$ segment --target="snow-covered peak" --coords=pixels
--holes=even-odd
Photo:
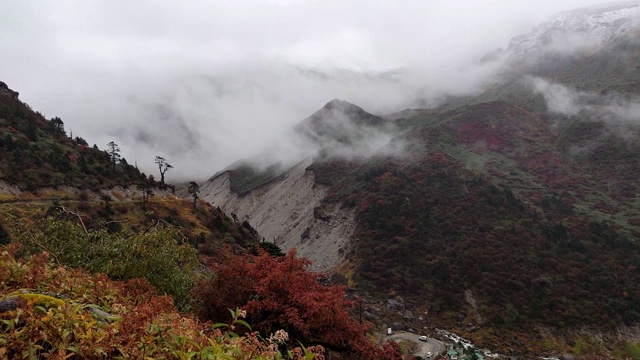
[[[625,35],[636,29],[640,28],[640,1],[627,1],[590,7],[562,13],[557,15],[548,21],[534,28],[530,33],[513,38],[509,44],[508,51],[516,56],[534,53],[545,52],[568,53],[578,50],[591,48]]]

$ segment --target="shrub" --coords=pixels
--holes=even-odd
[[[79,192],[78,197],[79,200],[85,202],[89,200],[89,193],[86,191],[84,190]]]
[[[16,289],[31,287],[43,293],[54,294],[61,299],[51,300],[54,295],[34,296],[17,308],[7,309],[0,308],[0,359],[42,358],[53,359],[218,359],[261,360],[282,359],[305,360],[310,359],[323,360],[323,349],[319,347],[297,348],[284,354],[278,351],[278,339],[262,340],[253,332],[240,337],[229,330],[240,324],[239,311],[234,312],[233,321],[228,325],[211,327],[192,318],[180,316],[168,296],[160,296],[144,279],[133,279],[126,282],[113,281],[101,274],[91,275],[84,270],[55,266],[48,254],[35,254],[27,258],[17,256],[20,252],[20,243],[0,247],[0,303],[3,299],[3,294],[14,293]],[[111,314],[108,319],[98,318],[88,309],[98,307]],[[43,298],[49,301],[37,301]]]
[[[60,264],[85,268],[91,271],[104,273],[116,280],[126,280],[139,277],[145,278],[160,291],[173,296],[178,306],[185,309],[189,301],[187,295],[192,285],[191,272],[197,264],[196,251],[188,243],[178,228],[162,223],[157,223],[149,228],[137,229],[117,223],[119,229],[107,226],[97,230],[84,228],[84,224],[70,214],[58,208],[29,228],[19,227],[15,238],[24,244],[27,253],[35,253],[45,250]]]
[[[236,255],[227,250],[222,263],[212,264],[215,276],[204,276],[197,280],[194,292],[196,314],[203,320],[230,319],[227,309],[233,306],[239,305],[246,310],[253,328],[266,336],[281,328],[289,334],[289,342],[294,344],[298,341],[311,344],[319,344],[345,353],[351,359],[401,359],[400,352],[388,346],[381,349],[371,344],[364,334],[369,327],[360,323],[348,313],[354,303],[345,299],[345,288],[336,286],[324,286],[317,281],[322,275],[305,270],[310,263],[307,259],[297,259],[295,251],[291,251],[284,257],[274,258],[261,249],[256,257],[249,254]]]

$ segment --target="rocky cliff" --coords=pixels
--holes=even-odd
[[[220,207],[227,213],[235,213],[241,221],[246,220],[268,241],[273,241],[285,251],[295,247],[300,255],[308,258],[313,262],[312,270],[329,271],[345,260],[350,239],[356,226],[354,209],[343,209],[338,205],[324,205],[322,201],[326,196],[328,191],[327,187],[316,184],[314,172],[306,169],[312,164],[312,158],[308,157],[299,163],[277,179],[260,186],[242,195],[232,191],[229,170],[214,177],[200,187],[202,198]]]

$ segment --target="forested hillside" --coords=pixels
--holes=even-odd
[[[65,185],[96,190],[109,186],[133,184],[140,181],[140,172],[123,157],[114,166],[112,158],[108,152],[99,150],[97,146],[91,146],[80,136],[73,137],[65,129],[63,120],[57,117],[46,119],[39,113],[32,111],[29,106],[18,99],[18,93],[12,90],[4,83],[0,81],[0,150],[3,155],[0,159],[0,169],[1,179],[18,186],[23,190],[33,191],[43,187],[55,187]]]
[[[432,118],[427,121],[434,124],[410,133],[413,145],[408,161],[382,157],[357,166],[336,161],[315,165],[313,169],[333,190],[327,202],[337,201],[357,208],[360,222],[355,234],[359,284],[384,292],[415,296],[437,313],[466,307],[464,292],[470,289],[482,303],[482,314],[485,320],[499,326],[514,326],[530,321],[542,321],[554,326],[563,326],[593,323],[612,325],[622,321],[632,324],[639,320],[637,309],[639,250],[635,237],[639,230],[634,220],[637,209],[625,207],[626,197],[616,197],[606,209],[596,198],[613,199],[599,184],[603,179],[583,168],[555,146],[555,137],[546,127],[544,122],[520,107],[498,102],[475,105],[444,114],[441,121]],[[330,176],[325,179],[321,174],[335,174],[339,169],[340,177]]]

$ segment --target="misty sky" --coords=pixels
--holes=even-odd
[[[324,1],[316,0],[148,1],[111,0],[107,1],[32,1],[1,1],[0,6],[0,79],[21,94],[19,98],[47,117],[61,116],[68,130],[103,149],[112,140],[121,145],[123,156],[132,164],[135,160],[143,171],[154,172],[154,155],[162,155],[175,167],[167,175],[168,180],[203,180],[237,159],[253,155],[274,142],[286,142],[280,134],[334,98],[348,100],[372,112],[382,113],[433,104],[443,95],[472,92],[487,79],[486,71],[473,65],[487,52],[507,45],[510,38],[525,32],[557,12],[609,1],[583,0],[524,1],[518,0],[398,0],[390,1],[360,0]]]

